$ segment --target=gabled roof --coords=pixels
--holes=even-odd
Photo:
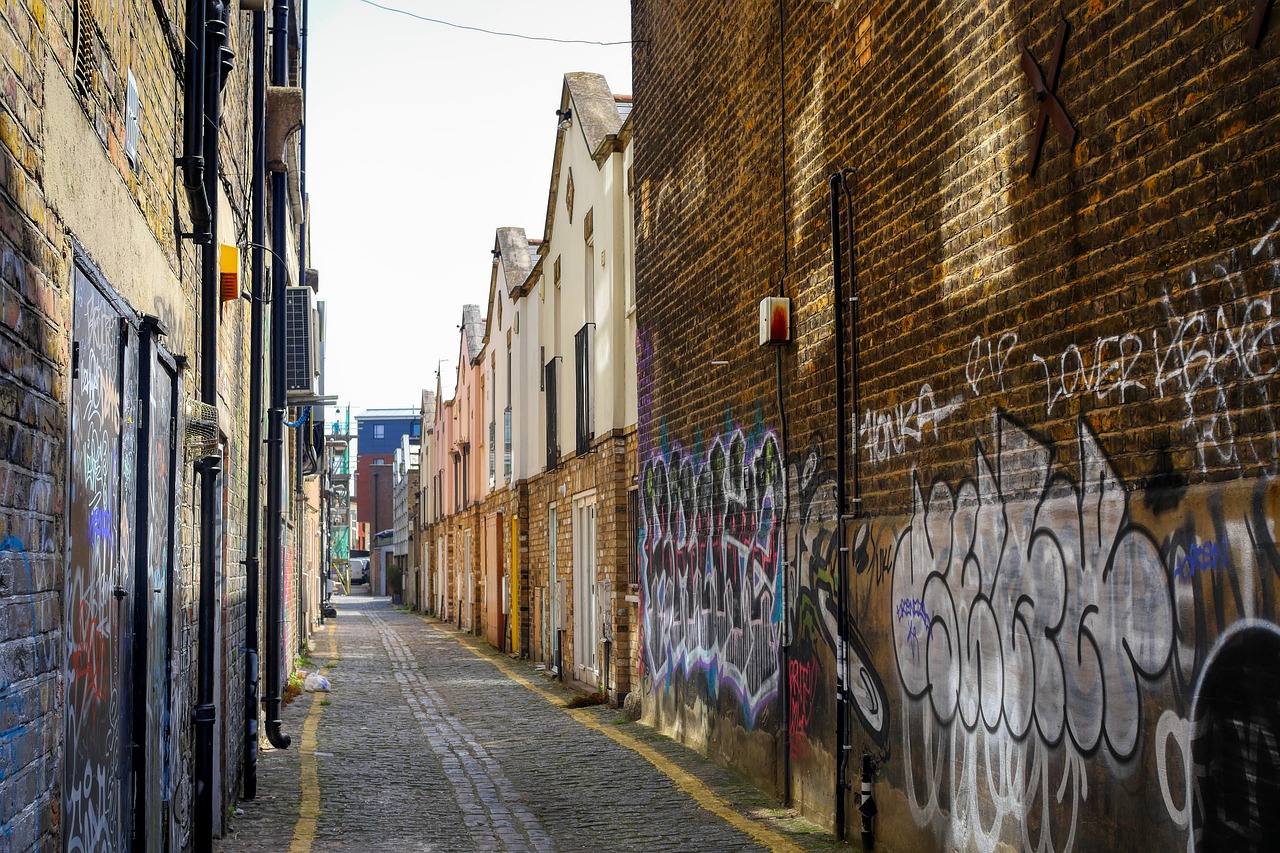
[[[434,421],[436,406],[436,392],[424,389],[421,393],[422,394],[421,411],[422,417],[429,423]]]
[[[579,128],[587,144],[588,151],[594,154],[606,137],[617,133],[623,121],[614,95],[610,90],[606,79],[600,74],[589,72],[570,72],[565,75],[562,108],[571,108],[574,122]]]
[[[473,361],[480,356],[482,349],[482,340],[484,336],[484,320],[478,305],[472,304],[465,304],[463,308],[462,330],[466,345],[468,360]]]
[[[591,72],[570,72],[565,74],[560,109],[570,109],[572,113],[571,124],[579,129],[591,155],[597,162],[597,167],[602,166],[606,150],[610,149],[623,125],[623,117],[620,111],[618,98],[609,89],[607,81],[602,75]],[[543,240],[543,247],[547,246],[552,238],[556,202],[560,183],[560,173],[567,133],[557,132]]]
[[[497,229],[494,248],[500,258],[505,279],[504,283],[508,296],[523,284],[533,266],[533,262],[530,252],[531,241],[527,238],[524,228],[516,227],[506,227]]]
[[[541,241],[528,239],[523,228],[515,227],[504,227],[496,230],[495,236],[493,268],[487,305],[489,313],[481,343],[482,349],[488,345],[492,333],[499,330],[493,329],[498,303],[498,288],[502,287],[509,299],[516,300],[521,294],[520,289],[524,284],[534,266],[536,247]],[[500,266],[502,270],[502,281],[498,281]]]

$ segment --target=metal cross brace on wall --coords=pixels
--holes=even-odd
[[[1065,53],[1065,47],[1069,26],[1066,20],[1062,19],[1057,29],[1052,57],[1047,78],[1043,73],[1027,47],[1023,47],[1020,58],[1020,65],[1028,79],[1040,104],[1036,120],[1028,167],[1028,175],[1034,175],[1037,167],[1044,134],[1048,122],[1052,121],[1056,130],[1065,142],[1069,151],[1076,139],[1076,131],[1061,104],[1054,94]]]
[[[1273,0],[1257,0],[1249,26],[1246,31],[1244,40],[1248,46],[1255,49],[1259,47],[1265,30],[1269,13],[1273,4]]]

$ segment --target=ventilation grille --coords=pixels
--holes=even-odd
[[[95,69],[93,42],[96,27],[91,0],[76,0],[74,14],[74,40],[75,62],[74,74],[76,82],[82,93],[87,93],[92,89]]]
[[[286,343],[286,391],[291,394],[314,395],[315,363],[315,349],[312,316],[311,288],[304,286],[290,286],[286,291],[285,333]]]

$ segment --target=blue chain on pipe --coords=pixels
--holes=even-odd
[[[308,405],[304,409],[302,414],[298,420],[292,422],[286,421],[284,422],[284,426],[295,429],[301,427],[309,418],[311,412],[312,406]]]

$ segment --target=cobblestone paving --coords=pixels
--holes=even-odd
[[[639,851],[851,850],[803,822],[736,777],[677,744],[604,708],[569,713],[548,700],[545,691],[558,692],[530,667],[504,659],[454,629],[393,608],[386,599],[338,597],[339,617],[317,636],[313,661],[332,682],[331,694],[305,695],[284,710],[285,729],[294,737],[293,747],[263,752],[259,762],[259,797],[243,803],[226,837],[215,844],[217,853],[337,851]],[[673,763],[676,776],[703,790],[696,799],[650,761]],[[651,760],[609,737],[609,732],[648,751]]]

